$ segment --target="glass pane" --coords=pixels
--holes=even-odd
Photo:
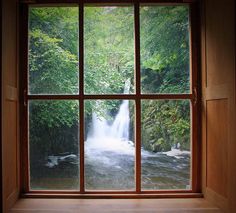
[[[190,179],[191,157],[190,118],[190,101],[186,100],[142,100],[142,121],[141,125],[142,143],[142,188],[150,190],[167,189],[190,189]]]
[[[141,89],[142,93],[190,93],[190,72],[189,31],[189,10],[187,6],[144,6],[140,8],[140,22],[141,60]]]
[[[30,7],[29,12],[29,50],[28,54],[29,66],[29,94],[78,94],[78,7]]]
[[[70,190],[79,189],[79,105],[78,101],[67,101],[63,100],[57,101],[49,100],[51,101],[45,101],[33,100],[29,102],[29,135],[30,157],[30,188],[34,190]]]
[[[127,100],[93,100],[85,102],[85,132],[86,136],[85,147],[85,183],[86,189],[91,190],[130,190],[134,189],[134,157],[135,153],[134,142],[134,102]]]
[[[85,93],[90,94],[115,94],[123,93],[123,86],[128,79],[129,79],[131,83],[130,91],[132,94],[134,90],[133,86],[134,74],[134,26],[133,7],[85,7],[84,11],[85,15],[84,22],[84,33],[85,57],[84,61],[85,83]]]

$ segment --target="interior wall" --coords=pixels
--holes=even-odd
[[[202,131],[203,153],[203,190],[205,197],[226,212],[233,212],[236,208],[236,187],[235,182],[236,178],[235,159],[236,154],[235,127],[235,59],[235,4],[234,0],[206,0],[202,2],[202,73]]]
[[[2,3],[2,72],[2,166],[2,176],[3,186],[2,190],[3,202],[3,212],[7,212],[10,207],[14,204],[17,199],[19,195],[19,155],[18,150],[19,146],[18,117],[18,79],[17,75],[18,65],[17,51],[18,53],[17,40],[17,12],[18,14],[17,5],[17,0],[3,0]]]
[[[202,140],[203,144],[202,149],[203,156],[202,171],[202,183],[203,192],[206,198],[221,208],[226,212],[233,212],[236,208],[236,167],[235,158],[236,154],[235,115],[235,49],[235,4],[234,0],[203,0],[202,3],[203,8],[202,13],[202,64],[202,107],[203,111],[202,116]],[[4,213],[12,206],[19,196],[19,139],[18,125],[19,121],[18,114],[18,89],[19,87],[17,77],[18,63],[17,52],[18,48],[17,43],[17,0],[2,0],[2,67],[2,123],[2,161],[3,169],[2,173],[3,185],[3,193]]]

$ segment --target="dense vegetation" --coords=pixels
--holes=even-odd
[[[31,94],[78,94],[79,74],[78,29],[78,7],[53,7],[45,8],[30,8],[29,31],[29,90]],[[132,7],[111,7],[99,8],[89,7],[85,9],[84,40],[84,66],[85,92],[89,94],[106,94],[123,93],[124,86],[127,79],[131,81],[130,93],[134,93],[134,21]],[[143,93],[189,93],[189,51],[188,8],[181,6],[169,7],[142,7],[140,11],[140,18],[141,28],[140,32],[141,50],[141,88]],[[71,153],[77,154],[78,146],[78,127],[79,105],[78,101],[30,101],[30,136],[31,160],[41,159],[50,154]],[[161,101],[147,100],[142,102],[142,144],[145,149],[155,152],[170,150],[174,146],[178,146],[182,149],[189,149],[190,142],[190,109],[188,101]],[[85,120],[91,119],[91,112],[97,107],[92,101],[86,103]],[[120,106],[110,103],[102,106],[115,114]]]

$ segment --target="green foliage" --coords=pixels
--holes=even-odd
[[[154,92],[155,93],[189,93],[189,41],[188,8],[183,6],[175,7],[168,6],[162,7],[142,7],[141,12],[141,51],[142,73],[142,82],[143,84],[142,89],[144,93]]]
[[[78,94],[79,77],[78,58],[78,7],[43,7],[37,8],[33,7],[30,9],[29,34],[29,89],[31,94]],[[124,86],[127,79],[131,79],[131,93],[134,93],[134,20],[132,7],[86,7],[84,18],[84,51],[85,93],[90,94],[112,94],[123,93]],[[141,19],[141,80],[143,93],[189,93],[189,53],[188,8],[183,6],[167,7],[142,7],[140,11]],[[190,109],[188,101],[142,101],[142,144],[144,148],[155,152],[166,151],[179,143],[182,149],[189,149],[190,143]],[[75,136],[78,132],[78,101],[32,101],[30,105],[30,128],[32,144],[45,144],[39,149],[43,152],[49,153],[49,147],[62,147],[63,141],[68,141],[61,136],[58,142],[55,138],[62,134],[67,135],[75,144],[77,140]],[[85,120],[91,119],[91,113],[99,108],[93,101],[87,101],[85,105]],[[100,113],[107,111],[115,114],[119,106],[118,102],[107,101]],[[133,121],[134,112],[130,113]],[[58,148],[57,152],[62,150]]]
[[[30,11],[29,51],[29,89],[31,94],[74,94],[78,93],[78,55],[77,51],[78,13],[78,8],[69,7],[47,8],[42,7],[40,8],[31,8]],[[70,101],[53,101],[49,102],[43,101],[33,101],[31,107],[35,114],[31,120],[39,126],[46,126],[49,128],[54,128],[65,125],[71,126],[77,121],[78,107],[76,102]]]
[[[169,151],[173,146],[177,146],[178,143],[181,149],[189,149],[190,131],[190,107],[188,101],[177,101],[173,100],[169,101],[156,101],[153,100],[149,101],[142,101],[142,143],[145,149],[151,150],[155,152],[160,151]]]
[[[73,94],[78,92],[78,73],[77,69],[78,61],[76,56],[72,54],[67,50],[59,46],[62,39],[52,38],[45,34],[39,29],[30,32],[30,43],[29,58],[30,80],[30,93],[35,94]]]
[[[142,79],[142,93],[189,93],[189,41],[188,8],[183,6],[177,7],[170,7],[142,7],[141,12],[141,53],[142,71],[141,75]],[[166,151],[179,144],[181,149],[190,149],[190,107],[188,101],[142,101],[142,144],[144,148],[155,152]]]
[[[30,30],[33,31],[37,29],[41,29],[42,33],[46,34],[52,38],[60,39],[61,43],[60,45],[62,48],[67,50],[76,56],[78,53],[78,28],[79,30],[78,21],[78,15],[79,15],[77,7],[36,7],[38,8],[32,7],[31,9],[30,7],[29,22]]]
[[[59,101],[39,101],[35,100],[30,102],[30,113],[32,114],[31,125],[45,125],[49,127],[50,129],[56,127],[60,127],[61,125],[71,127],[79,118],[79,105],[78,101],[63,101],[65,100]]]
[[[127,79],[132,79],[134,74],[134,53],[133,55],[134,47],[133,24],[133,17],[132,15],[133,11],[131,7],[124,8],[110,7],[98,8],[100,7],[87,7],[85,10],[85,27],[84,29],[85,35],[85,89],[86,93],[95,94],[106,94],[123,93],[124,84]]]
[[[171,145],[170,143],[166,143],[166,141],[162,138],[158,138],[158,140],[152,144],[151,143],[151,148],[153,152],[160,152],[167,151],[171,150]]]
[[[32,7],[29,11],[29,92],[32,94],[78,94],[78,7],[42,7],[38,8]],[[78,147],[78,122],[79,110],[78,101],[65,101],[30,101],[30,134],[31,160],[37,159],[41,159],[50,154],[60,153],[70,151],[77,153]]]

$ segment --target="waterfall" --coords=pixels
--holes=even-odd
[[[122,153],[129,154],[134,154],[134,150],[133,143],[129,139],[129,126],[130,122],[129,107],[129,100],[123,100],[120,106],[117,114],[114,120],[111,124],[105,119],[103,115],[99,115],[95,112],[93,112],[92,117],[92,128],[89,132],[86,143],[86,153],[94,152],[98,152],[109,151]],[[128,79],[125,83],[124,90],[124,94],[128,94],[130,87],[130,80]],[[98,106],[99,108],[99,102],[97,102]]]

